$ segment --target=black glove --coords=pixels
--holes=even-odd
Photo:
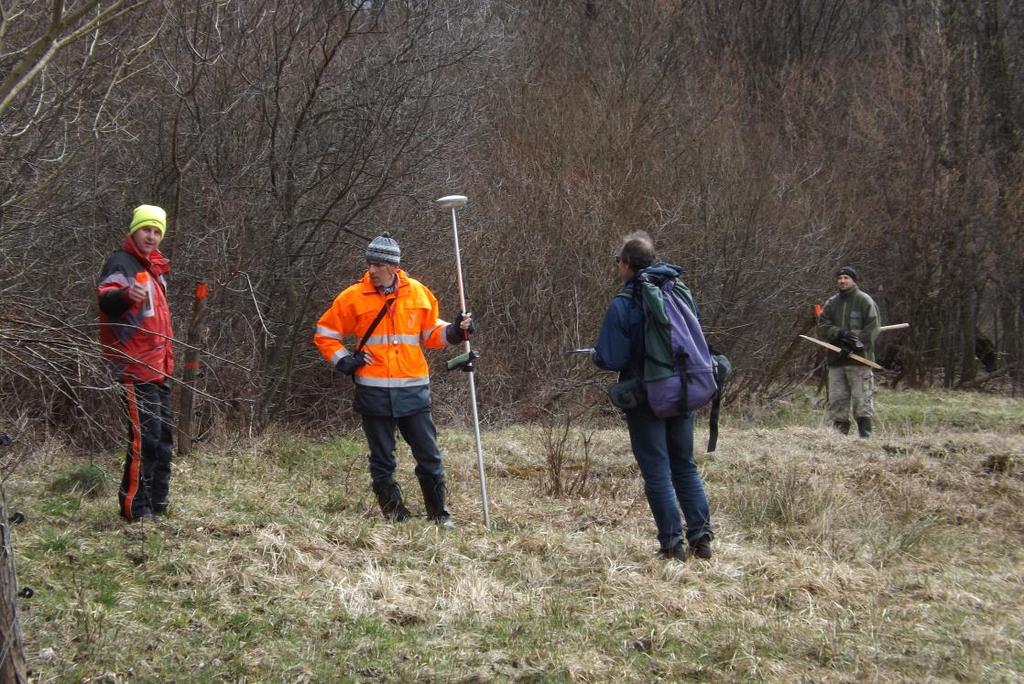
[[[465,317],[463,312],[459,311],[454,320],[446,329],[446,339],[449,345],[455,345],[462,341],[467,340],[474,334],[476,329],[475,322],[471,321],[468,330],[462,330],[460,326]]]
[[[864,350],[864,345],[857,334],[853,332],[846,331],[840,340],[841,346],[848,348],[851,352],[859,352]]]
[[[360,367],[366,364],[366,357],[364,352],[360,351],[355,354],[348,355],[340,359],[335,366],[336,371],[347,375],[351,375]]]

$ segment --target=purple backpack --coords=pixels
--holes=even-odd
[[[719,391],[712,354],[694,310],[695,306],[690,290],[679,280],[672,278],[661,281],[640,275],[639,297],[644,311],[645,352],[643,372],[643,382],[649,406],[656,417],[665,418],[683,415],[711,403]]]

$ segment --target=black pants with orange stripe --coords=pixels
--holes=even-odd
[[[170,389],[167,383],[125,383],[124,387],[129,441],[119,493],[120,515],[129,520],[167,511],[171,469],[172,447],[172,423],[170,407]]]

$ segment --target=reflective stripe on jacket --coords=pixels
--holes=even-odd
[[[353,353],[386,301],[390,300],[389,308],[363,347],[373,356],[373,363],[358,368],[353,377],[357,388],[355,409],[359,412],[374,415],[408,415],[429,407],[429,367],[421,347],[440,349],[448,345],[445,334],[448,323],[439,318],[439,307],[435,297],[426,286],[399,270],[397,287],[394,293],[384,296],[373,286],[368,273],[358,282],[342,291],[318,321],[314,341],[324,359],[334,367],[340,359]]]
[[[165,274],[169,273],[169,262],[157,249],[144,257],[138,250],[130,236],[126,236],[120,249],[107,258],[97,282],[97,295],[100,312],[100,340],[105,358],[110,361],[121,382],[162,382],[173,373],[173,330],[166,292]],[[144,270],[150,274],[148,300],[141,303],[132,303],[127,294],[128,289],[135,280],[136,274]]]

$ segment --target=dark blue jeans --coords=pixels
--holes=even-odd
[[[633,453],[643,476],[645,493],[658,530],[658,539],[662,549],[671,549],[683,539],[684,533],[680,513],[680,507],[686,523],[685,537],[692,542],[705,535],[713,535],[708,504],[701,476],[693,459],[694,414],[666,419],[658,419],[644,407],[627,413],[626,417]]]
[[[433,423],[430,409],[407,416],[399,417],[362,415],[362,426],[370,447],[369,464],[371,477],[374,482],[390,481],[397,466],[394,450],[396,443],[396,427],[410,447],[416,462],[415,472],[418,478],[429,476],[436,478],[444,474],[441,454],[436,441],[436,429]]]

